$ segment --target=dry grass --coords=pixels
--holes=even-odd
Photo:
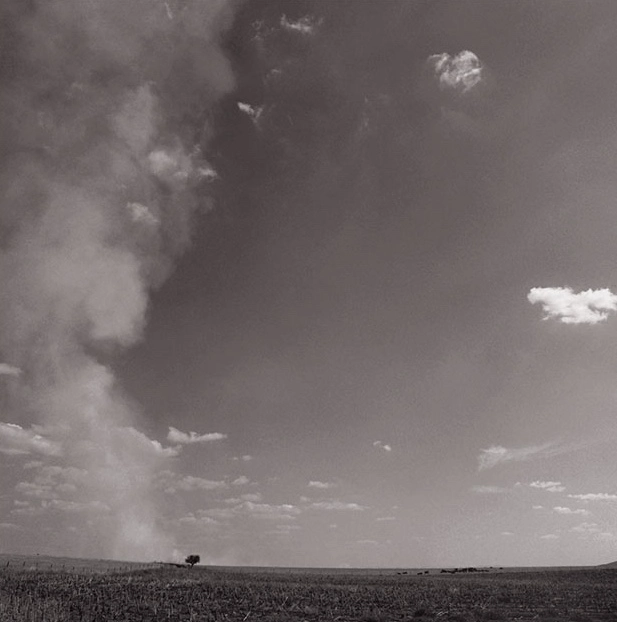
[[[85,564],[80,570],[68,571],[64,569],[31,570],[11,565],[0,570],[0,620],[15,622],[76,622],[181,621],[210,622],[214,621],[273,622],[303,621],[372,622],[400,621],[417,622],[432,620],[471,622],[506,620],[569,621],[573,622],[617,620],[617,571],[584,569],[540,572],[461,575],[400,576],[395,573],[351,574],[304,573],[299,571],[254,572],[249,569],[230,571],[197,567],[191,570],[164,566],[116,571],[99,564],[94,571]]]

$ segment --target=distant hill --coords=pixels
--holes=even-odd
[[[597,568],[613,569],[617,569],[617,561],[616,561],[608,563],[599,565],[598,564]]]

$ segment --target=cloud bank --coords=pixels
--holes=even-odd
[[[541,304],[545,315],[544,319],[555,319],[566,324],[596,324],[607,319],[610,312],[617,310],[617,296],[608,289],[588,290],[576,293],[570,288],[557,287],[537,288],[530,289],[527,297],[529,302],[533,304]]]
[[[9,455],[38,454],[45,456],[59,456],[63,453],[60,443],[51,440],[43,436],[38,428],[25,429],[16,424],[6,423],[0,422],[0,452]]]

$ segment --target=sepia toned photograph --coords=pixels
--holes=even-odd
[[[0,622],[609,622],[617,620],[617,0],[0,0]]]

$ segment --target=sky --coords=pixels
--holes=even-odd
[[[460,0],[170,0],[8,1],[0,9],[0,180],[0,552],[173,561],[194,553],[210,564],[333,567],[412,567],[593,565],[617,560],[617,283],[615,279],[617,170],[611,163],[617,150],[617,5],[611,0],[589,2]]]

